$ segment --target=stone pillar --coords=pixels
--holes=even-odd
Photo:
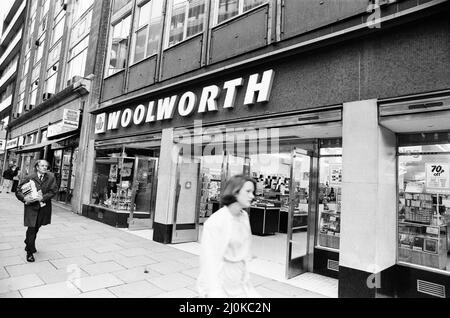
[[[386,293],[390,290],[389,279],[396,261],[396,215],[397,211],[396,194],[396,138],[394,133],[378,125],[377,100],[365,100],[353,102],[343,104],[343,171],[340,250],[339,267],[339,297],[375,297],[381,293]]]
[[[155,216],[153,224],[153,240],[162,243],[171,243],[173,226],[174,203],[176,186],[176,158],[173,154],[174,143],[173,142],[173,128],[162,130],[161,146],[159,162],[157,193],[155,213]]]

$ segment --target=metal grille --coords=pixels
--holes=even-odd
[[[445,290],[445,286],[421,280],[417,280],[417,291],[426,294],[441,298],[445,298],[446,296]]]
[[[339,270],[339,262],[337,261],[328,259],[327,266],[328,269],[334,271],[338,272]]]

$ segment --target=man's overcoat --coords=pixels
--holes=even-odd
[[[53,173],[47,172],[44,176],[42,182],[40,180],[36,172],[27,176],[21,181],[15,193],[16,197],[25,204],[24,196],[22,192],[22,185],[32,180],[35,182],[37,189],[42,191],[43,197],[44,207],[41,207],[39,202],[33,202],[33,203],[24,205],[24,226],[28,227],[43,226],[51,223],[51,217],[52,211],[51,198],[55,196],[57,192],[57,185],[55,177]]]

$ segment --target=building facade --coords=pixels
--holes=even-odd
[[[279,275],[289,278],[308,272],[339,278],[339,297],[450,297],[449,227],[450,216],[450,71],[449,2],[445,0],[356,0],[352,1],[240,0],[117,0],[68,2],[64,34],[76,34],[63,42],[59,61],[49,58],[55,41],[45,42],[40,11],[47,12],[47,29],[58,20],[57,4],[46,11],[46,1],[39,0],[35,17],[31,1],[26,21],[35,21],[31,44],[44,43],[42,66],[36,73],[38,48],[27,49],[25,42],[22,51],[31,61],[25,83],[16,90],[17,102],[8,140],[18,139],[18,147],[10,153],[19,154],[26,164],[39,157],[51,158],[54,171],[63,171],[65,154],[73,158],[77,144],[79,162],[69,162],[75,169],[72,200],[74,212],[110,225],[132,229],[153,228],[153,241],[169,244],[200,241],[203,222],[220,207],[219,198],[225,181],[234,174],[244,173],[257,180],[256,199],[249,211],[256,261],[268,265]],[[64,131],[64,121],[58,124],[65,108],[83,114],[76,129]],[[73,71],[69,64],[85,46],[76,43],[87,43],[84,71]],[[91,21],[88,41],[75,27],[90,12],[97,18]],[[49,82],[51,72],[57,72],[55,94],[44,101],[44,94],[52,93],[41,82]],[[23,140],[37,140],[37,145],[19,141]],[[69,145],[53,146],[64,141]]]
[[[7,147],[6,143],[7,139],[7,130],[10,118],[16,84],[17,72],[19,65],[19,61],[22,44],[23,30],[26,12],[26,0],[18,0],[10,2],[10,7],[6,9],[6,14],[2,21],[2,32],[0,48],[0,138],[0,170],[3,172],[12,163],[17,163],[17,159],[12,157],[8,163],[5,153]]]
[[[102,2],[82,0],[33,0],[28,2],[23,45],[15,92],[15,101],[12,111],[12,119],[9,125],[9,140],[12,144],[8,151],[8,157],[17,159],[22,177],[31,172],[37,159],[48,159],[58,183],[58,192],[55,199],[71,208],[75,213],[79,208],[81,186],[79,178],[82,174],[83,156],[83,145],[82,132],[88,125],[83,119],[83,114],[91,100],[99,100],[95,93],[95,74],[99,71],[97,65],[97,45],[100,32],[100,20],[92,17],[101,17],[104,11]]]

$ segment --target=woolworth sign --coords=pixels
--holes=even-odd
[[[113,111],[109,113],[101,113],[96,115],[95,134],[104,133],[109,130],[117,130],[119,127],[126,128],[132,125],[150,124],[159,121],[172,119],[177,111],[179,116],[184,117],[188,116],[197,111],[197,113],[216,112],[221,107],[225,109],[231,109],[235,107],[235,102],[238,88],[244,86],[244,79],[241,77],[224,82],[223,86],[212,85],[203,87],[199,99],[196,94],[191,91],[187,91],[180,95],[175,95],[146,102],[135,107],[129,107],[122,110]],[[250,105],[255,103],[268,102],[272,86],[274,74],[274,70],[267,70],[260,75],[259,73],[253,74],[249,76],[244,98],[243,105]],[[225,96],[224,97],[222,106],[217,104],[221,96]]]

